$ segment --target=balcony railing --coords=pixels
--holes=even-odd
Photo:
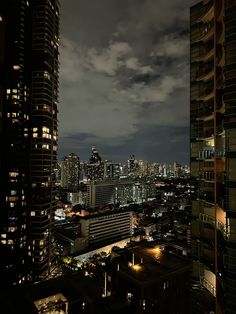
[[[215,298],[216,296],[216,289],[209,281],[204,278],[206,277],[202,277],[200,278],[200,282]]]
[[[209,79],[210,77],[214,75],[214,68],[213,63],[206,63],[208,64],[204,64],[201,68],[200,66],[199,71],[196,72],[196,80],[203,80],[205,78]]]
[[[191,61],[196,62],[202,61],[206,61],[213,55],[214,51],[214,49],[213,44],[205,46],[206,45],[204,45],[199,48],[197,48],[197,47],[191,50]]]
[[[220,230],[226,240],[228,236],[227,228],[226,225],[219,221],[220,220],[215,220],[216,219],[212,216],[208,215],[204,213],[200,213],[199,216],[199,218],[202,222],[211,224],[211,225],[215,226],[215,221],[216,221],[216,226],[218,230]]]
[[[209,21],[213,18],[214,12],[214,8],[213,1],[210,1],[209,3],[205,5],[202,11],[202,15],[199,17],[199,21]]]

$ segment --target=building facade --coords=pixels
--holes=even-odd
[[[104,179],[118,179],[120,177],[121,173],[120,165],[119,163],[115,163],[111,161],[107,161],[107,159],[104,163]]]
[[[236,38],[234,33],[236,22],[236,2],[229,0],[212,0],[210,1],[202,1],[191,8],[190,20],[191,38],[191,90],[190,94],[191,102],[190,108],[191,128],[191,176],[197,187],[197,197],[192,204],[192,253],[194,260],[194,276],[216,299],[216,313],[235,313],[236,305],[235,295],[236,287],[236,239],[235,206],[236,202],[235,179],[235,156],[235,119],[236,109],[235,105],[236,99],[235,87],[236,81],[236,53],[235,46]]]
[[[91,181],[102,180],[104,175],[104,164],[102,161],[102,159],[98,151],[95,146],[92,146],[92,151],[91,156],[86,166],[86,173],[87,179]]]
[[[131,215],[131,211],[110,211],[105,213],[90,215],[81,218],[81,237],[86,238],[87,242],[89,248],[97,247],[131,237],[132,232]]]
[[[109,204],[115,204],[115,184],[111,182],[100,182],[96,183],[94,182],[92,183],[88,183],[87,186],[87,205],[89,208],[93,208],[97,207],[97,208],[105,206]]]
[[[74,192],[78,190],[79,184],[79,173],[80,163],[79,158],[76,154],[72,153],[71,153],[61,161],[61,187],[70,191]]]
[[[58,31],[59,19],[59,1],[55,0],[47,1],[40,1],[10,0],[0,4],[0,35],[1,39],[0,58],[0,83],[1,87],[0,96],[0,138],[1,144],[0,167],[0,199],[2,210],[0,226],[1,242],[1,256],[5,256],[5,260],[1,261],[1,272],[9,284],[19,284],[48,274],[53,263],[51,254],[53,241],[51,224],[55,207],[54,194],[54,188],[55,184],[54,171],[56,163],[57,141],[57,112],[58,90],[58,55],[59,35]]]

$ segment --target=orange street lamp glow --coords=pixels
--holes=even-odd
[[[143,268],[139,265],[137,263],[136,265],[132,265],[133,270],[138,271],[139,271]]]
[[[155,249],[154,247],[154,251],[156,254],[160,254],[161,252],[161,251],[160,247],[156,247]]]

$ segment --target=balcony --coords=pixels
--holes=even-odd
[[[198,121],[204,121],[206,122],[212,120],[214,118],[214,114],[213,111],[209,110],[202,110],[204,111],[200,111],[197,118]]]
[[[199,92],[198,97],[196,100],[199,101],[207,101],[212,100],[213,97],[214,99],[214,87],[213,82],[211,82],[207,84],[203,84],[203,85]]]
[[[204,63],[201,65],[200,63],[199,69],[196,73],[196,81],[206,81],[210,79],[214,76],[214,66],[212,62],[208,62],[210,63]]]
[[[214,157],[214,150],[213,148],[210,148],[206,149],[199,151],[199,156],[197,156],[201,159],[213,159]]]
[[[200,282],[215,298],[216,294],[216,290],[215,286],[203,277],[200,278]]]
[[[214,6],[213,1],[209,1],[211,2],[209,3],[208,4],[204,6],[203,11],[201,16],[199,17],[198,22],[208,22],[212,20],[214,16]]]
[[[212,45],[209,47],[204,47],[192,49],[191,54],[191,62],[198,62],[203,61],[205,62],[213,58],[214,54],[214,47]]]
[[[213,181],[214,183],[215,176],[213,171],[205,171],[200,174],[200,179],[207,182],[211,182]]]
[[[200,191],[204,194],[202,195],[213,194],[210,196],[213,196],[213,199],[207,201],[212,202],[214,199],[214,193],[215,189],[214,187],[214,183],[213,181],[211,182],[200,182],[199,190],[200,188]]]
[[[212,23],[207,23],[209,24],[203,25],[204,26],[200,29],[199,29],[191,34],[191,44],[193,44],[201,42],[206,42],[210,40],[213,37],[214,33],[214,27]]]
[[[206,127],[208,126],[202,126],[202,128],[199,132],[198,135],[198,137],[199,135],[198,140],[205,140],[210,139],[214,137],[214,127],[212,126]],[[207,122],[211,122],[214,120],[209,120],[211,121],[207,121]]]
[[[216,165],[216,172],[219,173],[224,171],[225,167],[225,163],[224,159],[217,159],[216,158],[215,163],[212,161],[204,161],[203,170],[207,172],[208,171],[214,171]],[[221,155],[222,158],[223,152],[217,151],[216,153],[216,157],[219,157]],[[214,158],[214,152],[212,149],[212,155]]]
[[[219,231],[221,231],[221,232],[225,239],[227,238],[227,228],[225,223],[224,223],[220,220],[219,219],[215,220],[215,209],[214,207],[210,208],[211,211],[212,209],[212,215],[204,214],[206,213],[201,213],[199,214],[199,218],[202,222],[210,224],[213,226],[215,226],[215,222],[216,220],[216,226]],[[217,212],[219,208],[217,208],[216,214]],[[205,208],[204,211],[208,209],[206,208]]]

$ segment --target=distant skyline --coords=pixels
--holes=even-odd
[[[146,159],[152,161],[189,163],[189,6],[197,2],[186,0],[128,0],[124,1],[116,0],[85,1],[79,0],[70,0],[62,2],[61,31],[60,67],[59,146],[59,158],[72,152],[77,153],[82,160],[86,160],[90,157],[91,146],[95,145],[104,159],[109,159],[121,162],[127,160],[130,154],[134,154],[137,159]]]

